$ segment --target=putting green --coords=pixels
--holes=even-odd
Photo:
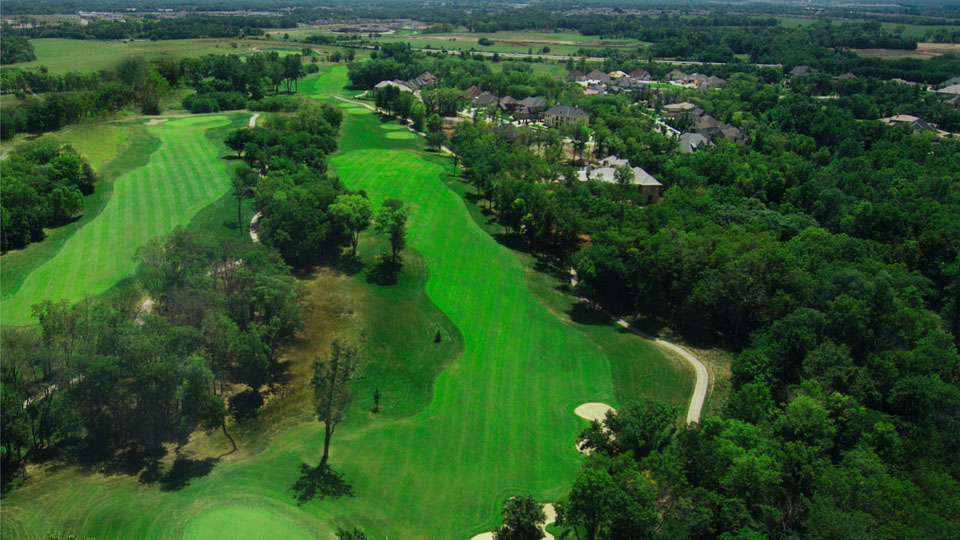
[[[357,115],[368,114],[373,113],[369,109],[362,107],[348,107],[343,109],[345,113]]]
[[[209,540],[217,538],[229,538],[233,540],[311,540],[315,538],[286,518],[264,509],[246,506],[229,506],[211,510],[197,516],[189,521],[183,533],[182,540]]]
[[[409,131],[395,131],[386,133],[386,138],[391,139],[404,140],[417,139],[419,136],[416,134]]]
[[[405,127],[398,124],[396,123],[391,122],[387,123],[382,123],[380,126],[381,129],[388,130],[388,131],[404,129]]]
[[[230,187],[225,163],[219,159],[220,148],[206,137],[207,130],[229,124],[229,119],[225,115],[180,118],[146,127],[160,142],[159,148],[151,155],[146,165],[123,175],[114,182],[112,196],[100,214],[74,233],[54,256],[29,274],[16,292],[3,300],[2,321],[6,326],[32,323],[31,306],[45,300],[58,301],[64,299],[72,302],[102,293],[133,272],[136,266],[135,255],[137,249],[155,236],[170,233],[176,226],[186,225],[194,214],[226,193]]]

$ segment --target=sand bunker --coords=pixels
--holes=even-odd
[[[166,122],[169,119],[165,118],[154,118],[145,123],[145,125],[152,126],[150,125],[155,125]]]
[[[612,410],[612,411],[616,412],[614,408],[604,403],[585,403],[574,410],[575,414],[589,421],[596,420],[602,422],[606,417],[607,412]]]
[[[543,505],[543,510],[546,517],[546,520],[544,524],[541,528],[545,535],[545,540],[555,540],[555,536],[546,531],[546,527],[554,523],[556,518],[556,512],[554,506],[549,503]],[[469,540],[493,540],[494,536],[493,532],[485,532],[474,536]]]

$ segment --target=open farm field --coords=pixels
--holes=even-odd
[[[17,68],[34,69],[44,66],[54,73],[74,71],[96,71],[113,67],[121,60],[130,56],[153,60],[164,58],[176,59],[199,56],[207,54],[225,54],[249,52],[262,43],[252,40],[230,39],[197,39],[146,41],[105,41],[44,38],[31,40],[37,57],[35,61],[16,64]],[[237,43],[237,48],[232,47],[231,43]],[[78,58],[84,59],[79,63]]]
[[[538,52],[544,47],[549,47],[549,54],[573,55],[581,48],[589,48],[610,47],[614,48],[639,46],[641,42],[623,39],[607,40],[599,40],[592,36],[583,36],[578,33],[569,32],[559,33],[528,32],[469,33],[461,32],[438,34],[425,34],[403,33],[385,35],[376,39],[382,43],[399,42],[409,42],[415,47],[457,49],[495,52],[518,53]],[[494,41],[492,45],[482,46],[478,42],[482,37]]]
[[[102,293],[133,272],[136,264],[134,258],[137,248],[157,235],[169,233],[176,226],[186,224],[194,214],[226,193],[229,185],[225,164],[220,158],[222,148],[207,137],[207,130],[226,127],[232,122],[228,116],[218,115],[174,119],[142,128],[159,142],[146,164],[119,177],[113,184],[111,196],[97,216],[76,229],[53,256],[29,272],[17,289],[4,297],[3,325],[19,325],[31,322],[31,305],[44,300],[77,300]]]
[[[227,528],[236,539],[258,530],[257,538],[329,538],[337,525],[362,525],[373,538],[466,538],[495,526],[504,499],[527,492],[548,503],[566,493],[583,459],[573,446],[579,432],[588,424],[572,412],[584,402],[601,401],[616,406],[637,393],[658,396],[684,408],[692,390],[691,372],[650,343],[620,332],[609,320],[583,317],[573,300],[557,292],[555,282],[532,274],[532,261],[498,243],[477,217],[478,209],[466,200],[448,158],[424,152],[424,140],[388,137],[405,130],[381,128],[381,117],[361,107],[335,100],[346,111],[339,150],[329,163],[351,189],[364,189],[377,204],[390,197],[402,198],[409,209],[408,243],[399,272],[386,261],[387,243],[369,231],[362,236],[359,262],[337,271],[319,270],[305,280],[312,307],[303,336],[286,355],[291,383],[254,418],[230,427],[242,448],[236,455],[217,460],[230,446],[219,432],[195,435],[183,451],[184,476],[143,484],[135,474],[111,474],[70,466],[37,473],[37,479],[5,497],[1,530],[4,538],[32,538],[53,529],[74,531],[101,539],[149,538],[218,539]],[[325,353],[334,334],[358,335],[368,362],[354,385],[355,399],[332,444],[330,465],[336,478],[315,475],[324,433],[310,411],[308,380],[314,355]],[[319,99],[348,95],[345,66],[334,66],[309,83]],[[382,390],[381,414],[370,413],[372,389]]]
[[[853,51],[862,56],[889,59],[911,58],[926,59],[946,54],[960,54],[960,44],[932,43],[920,42],[916,50],[882,49],[853,49]]]

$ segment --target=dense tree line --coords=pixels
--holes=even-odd
[[[0,172],[0,183],[2,187],[2,226],[0,230],[0,247],[3,251],[20,248],[44,238],[44,229],[66,224],[82,214],[84,207],[84,196],[94,192],[96,177],[88,163],[69,146],[49,139],[25,146],[13,152],[4,162]]]
[[[69,22],[39,25],[32,28],[15,29],[17,35],[33,39],[40,38],[93,39],[101,40],[134,39],[167,40],[172,39],[211,38],[236,38],[254,35],[263,35],[263,28],[296,28],[296,22],[286,17],[254,16],[233,16],[223,17],[193,14],[180,18],[129,18],[125,20],[94,20],[84,24]]]
[[[303,64],[301,54],[291,54],[282,57],[275,52],[253,54],[243,59],[236,55],[208,55],[198,58],[185,58],[176,66],[178,76],[195,89],[196,93],[187,96],[183,102],[184,107],[194,113],[218,112],[222,110],[235,110],[249,107],[256,110],[275,110],[288,107],[277,100],[266,97],[268,93],[278,94],[282,85],[288,93],[294,90],[299,80],[309,73],[318,71],[315,64]]]
[[[139,281],[152,300],[152,309],[146,309],[135,295],[122,294],[105,301],[86,301],[76,304],[44,302],[33,308],[40,325],[25,329],[4,329],[3,337],[4,360],[0,382],[4,411],[2,422],[4,467],[16,462],[28,451],[58,445],[103,457],[119,450],[156,452],[164,442],[183,444],[195,429],[220,429],[229,437],[225,422],[228,401],[235,415],[248,414],[262,402],[261,393],[271,383],[275,365],[284,346],[301,326],[301,291],[276,253],[261,246],[235,246],[179,229],[166,238],[159,238],[140,249]]]
[[[178,80],[167,67],[176,63],[161,62],[158,66],[152,66],[137,58],[129,58],[121,61],[114,70],[103,70],[97,74],[70,73],[60,76],[38,75],[20,71],[4,72],[3,82],[12,81],[21,94],[28,89],[32,92],[48,92],[40,96],[22,96],[25,101],[20,105],[5,106],[0,113],[0,139],[6,140],[21,132],[37,133],[54,130],[89,117],[115,112],[131,104],[139,105],[143,114],[160,114],[159,100]],[[68,91],[57,91],[62,88]]]

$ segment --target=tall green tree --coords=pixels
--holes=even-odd
[[[494,531],[494,540],[540,540],[546,536],[541,528],[546,521],[546,517],[542,507],[531,495],[521,495],[509,499],[505,502],[503,510],[504,519],[502,525]]]
[[[244,164],[234,170],[231,178],[232,192],[237,201],[238,221],[238,227],[242,236],[244,231],[242,217],[242,201],[246,198],[252,196],[258,180],[260,176],[248,166]]]
[[[324,446],[320,466],[325,466],[328,460],[330,442],[337,426],[343,418],[352,396],[348,386],[359,365],[360,357],[357,345],[342,338],[336,338],[331,345],[331,352],[325,363],[318,357],[315,361],[315,371],[311,382],[314,390],[314,407],[317,420],[324,423]]]
[[[376,230],[379,232],[388,236],[390,242],[392,255],[391,258],[394,262],[398,261],[400,253],[405,245],[406,239],[406,231],[407,211],[402,201],[398,199],[387,199],[383,203],[377,213],[376,220]]]
[[[352,250],[352,256],[356,257],[360,233],[369,227],[372,217],[372,208],[369,199],[359,194],[337,196],[336,201],[327,208],[332,220],[348,232],[349,239]]]

